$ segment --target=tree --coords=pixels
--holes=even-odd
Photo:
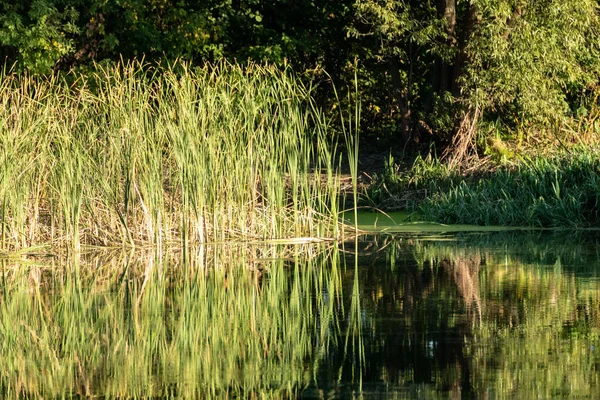
[[[589,98],[589,91],[599,80],[599,27],[598,3],[594,0],[469,0],[439,0],[435,3],[406,0],[356,0],[356,21],[349,31],[358,39],[372,37],[375,45],[372,59],[387,67],[400,123],[400,135],[407,141],[419,127],[427,127],[442,137],[464,133],[459,129],[462,119],[469,115],[469,110],[477,109],[482,117],[477,122],[482,134],[493,122],[499,131],[512,136],[525,129],[531,132],[552,129],[569,118],[578,107]]]
[[[598,11],[598,2],[594,0],[484,1],[473,2],[479,10],[481,22],[471,36],[466,50],[469,61],[461,81],[464,87],[463,98],[467,105],[481,107],[485,122],[497,121],[501,131],[511,134],[533,133],[542,130],[554,130],[572,116],[579,106],[587,100],[593,87],[598,84],[600,75],[600,43],[598,39],[600,32],[600,21]]]
[[[81,32],[76,22],[79,13],[72,7],[57,8],[57,4],[44,0],[34,0],[30,2],[1,2],[0,7],[0,60],[11,62],[19,61],[19,69],[28,69],[41,72],[49,72],[58,59],[73,52],[75,48],[75,43],[72,37]]]
[[[352,86],[354,58],[359,59],[358,76],[363,104],[363,127],[367,141],[385,135],[397,142],[417,141],[427,133],[430,140],[471,142],[471,135],[477,132],[482,140],[487,134],[516,138],[543,132],[555,132],[593,101],[600,74],[600,20],[597,0],[204,0],[31,0],[0,3],[0,58],[22,70],[38,73],[88,64],[93,61],[144,58],[148,61],[181,58],[200,63],[224,58],[239,62],[250,60],[290,65],[300,74],[323,66],[339,87]],[[328,108],[334,101],[329,85],[319,93],[321,104]]]

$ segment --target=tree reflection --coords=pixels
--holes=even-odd
[[[353,250],[358,252],[361,307],[363,311],[365,366],[363,382],[380,382],[381,387],[402,387],[410,393],[425,389],[451,398],[470,397],[590,396],[598,389],[598,344],[600,329],[600,297],[594,271],[600,264],[597,248],[597,236],[573,237],[556,234],[511,233],[500,235],[471,235],[431,238],[400,237],[366,238]],[[344,280],[344,293],[352,281],[348,273]]]

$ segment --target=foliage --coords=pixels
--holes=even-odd
[[[540,227],[585,227],[596,226],[600,220],[599,208],[600,202],[600,160],[595,152],[589,149],[579,149],[576,153],[548,158],[525,159],[514,168],[503,168],[476,182],[460,181],[447,190],[438,192],[421,204],[420,209],[427,218],[444,223],[453,223],[483,225],[531,226]]]
[[[437,61],[451,59],[454,51],[447,43],[448,38],[443,19],[439,18],[436,8],[428,2],[387,0],[383,1],[359,0],[354,4],[356,17],[348,32],[359,41],[362,61],[370,67],[370,71],[363,71],[362,78],[366,80],[373,80],[376,84],[364,85],[365,102],[372,118],[379,114],[379,119],[387,115],[388,124],[392,124],[393,134],[402,134],[405,141],[420,127],[439,129],[451,128],[440,121],[444,118],[433,109],[448,107],[452,100],[431,76],[436,73],[430,69]]]
[[[316,63],[330,64],[335,62],[334,55],[339,55],[339,49],[328,47],[333,35],[341,35],[348,6],[344,3],[305,1],[299,3],[282,0],[263,2],[256,0],[241,1],[213,0],[203,2],[166,0],[135,0],[127,1],[35,0],[30,3],[3,4],[3,16],[0,21],[0,54],[11,62],[19,60],[19,68],[37,72],[47,73],[54,67],[85,64],[91,61],[129,59],[136,57],[151,60],[165,57],[170,60],[181,58],[201,62],[214,61],[224,57],[243,60],[250,58],[257,61],[268,61],[281,65],[288,59],[305,69],[314,67]]]
[[[72,7],[62,7],[60,11],[56,3],[43,0],[33,0],[28,7],[26,2],[1,2],[0,7],[0,61],[7,57],[9,63],[18,60],[20,69],[29,69],[35,72],[47,72],[54,66],[59,59],[75,52],[74,35],[81,33],[81,27],[77,24],[78,12]]]
[[[335,236],[340,233],[337,218],[339,179],[334,169],[338,162],[328,133],[329,125],[313,102],[310,91],[284,70],[252,64],[246,67],[224,63],[195,68],[180,63],[163,70],[134,63],[99,68],[91,78],[75,74],[73,85],[58,77],[32,79],[18,75],[4,75],[0,80],[0,210],[1,248],[17,250],[42,244],[121,244],[150,243],[160,246],[175,242],[186,246],[191,243],[254,238],[266,239]]]
[[[318,83],[314,98],[329,116],[335,115],[338,103],[325,82],[332,78],[338,88],[352,88],[356,72],[363,105],[361,125],[364,147],[403,146],[408,142],[433,141],[447,146],[460,132],[461,120],[478,114],[478,145],[486,150],[489,137],[520,142],[563,135],[586,111],[594,107],[600,73],[600,45],[596,40],[600,32],[600,19],[597,0],[471,0],[438,0],[434,2],[411,0],[210,0],[199,2],[188,0],[34,0],[30,2],[3,2],[0,6],[0,60],[32,74],[89,66],[92,62],[140,59],[155,61],[190,60],[198,65],[223,59],[233,62],[264,61],[280,66],[291,66],[302,79]]]
[[[150,59],[165,55],[170,58],[199,56],[210,59],[218,58],[224,55],[223,33],[226,28],[225,15],[220,12],[227,2],[217,1],[203,2],[199,6],[195,2],[162,0],[139,0],[127,1],[35,0],[29,5],[24,2],[17,2],[13,5],[4,5],[5,16],[0,19],[0,51],[9,57],[9,61],[19,61],[18,68],[47,74],[52,68],[76,64],[88,63],[95,60],[143,57]]]
[[[600,71],[600,44],[596,39],[600,32],[600,18],[597,1],[502,1],[476,1],[480,18],[479,29],[475,32],[466,49],[470,61],[462,79],[467,103],[470,107],[478,106],[484,111],[484,118],[501,120],[503,131],[524,136],[534,136],[541,130],[554,131],[554,135],[591,95],[590,89],[597,84]]]

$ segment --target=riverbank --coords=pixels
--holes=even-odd
[[[572,147],[561,154],[505,157],[493,162],[454,167],[431,156],[417,156],[407,169],[389,155],[364,153],[355,148],[360,117],[360,102],[340,113],[341,123],[334,124],[314,101],[311,90],[298,81],[290,71],[259,65],[242,66],[223,63],[196,68],[181,63],[161,70],[135,62],[99,68],[93,73],[31,78],[11,73],[0,76],[0,252],[8,254],[41,247],[120,246],[181,246],[185,248],[198,244],[233,241],[295,240],[299,238],[342,239],[349,226],[339,216],[355,204],[354,191],[360,192],[360,207],[419,212],[426,220],[448,224],[586,228],[599,225],[600,160],[593,146]],[[357,163],[344,172],[340,149],[358,155]]]
[[[410,168],[404,170],[390,158],[381,172],[375,172],[363,192],[360,205],[387,211],[419,212],[425,220],[448,224],[491,225],[534,227],[551,227],[582,228],[597,227],[600,223],[600,158],[598,151],[592,146],[577,145],[552,154],[530,153],[513,157],[510,161],[505,160],[481,162],[477,165],[464,166],[452,169],[438,158],[417,156]]]

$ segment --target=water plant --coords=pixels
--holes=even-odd
[[[342,229],[337,219],[339,182],[335,169],[338,164],[327,121],[311,98],[311,89],[299,83],[290,71],[252,63],[245,67],[224,63],[195,68],[182,62],[158,69],[138,61],[106,66],[96,66],[95,74],[42,77],[34,78],[2,72],[0,80],[0,247],[5,251],[16,251],[40,244],[64,245],[77,249],[81,245],[152,245],[205,243],[226,240],[310,237],[338,237]]]

